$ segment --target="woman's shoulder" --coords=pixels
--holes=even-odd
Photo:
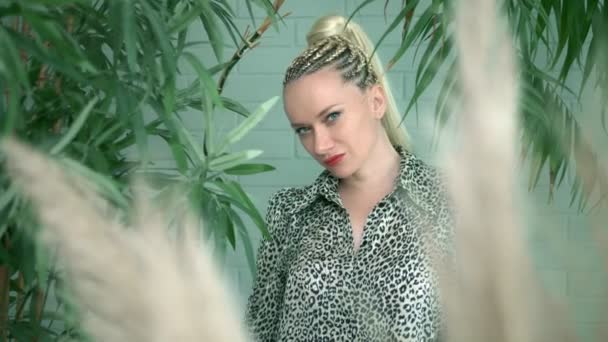
[[[271,229],[275,230],[280,230],[285,224],[287,219],[310,201],[310,190],[308,185],[304,187],[284,187],[272,193],[269,199],[266,214],[266,220]]]
[[[425,161],[417,156],[410,154],[407,159],[407,163],[405,171],[402,175],[402,183],[409,193],[415,197],[423,207],[427,207],[429,210],[436,211],[437,206],[444,205],[447,199],[448,192],[446,175],[444,170],[437,166]]]
[[[276,214],[281,214],[278,212],[283,212],[287,213],[291,209],[295,207],[301,202],[305,201],[307,192],[305,187],[284,187],[273,193],[270,197],[268,203],[268,213],[272,212]]]
[[[426,188],[440,188],[444,186],[446,181],[445,178],[445,172],[439,167],[426,161],[415,155],[410,153],[407,159],[406,171],[404,176],[409,181],[419,186]]]

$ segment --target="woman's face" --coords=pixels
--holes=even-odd
[[[284,90],[284,106],[289,120],[295,132],[299,137],[303,146],[314,159],[339,178],[346,178],[357,172],[368,159],[383,130],[380,120],[384,114],[386,107],[386,103],[383,91],[377,84],[363,91],[351,82],[344,82],[338,71],[332,68],[324,68],[309,75],[304,76],[287,84]]]

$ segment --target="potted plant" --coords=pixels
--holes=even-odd
[[[226,0],[124,1],[44,0],[12,1],[0,3],[0,129],[2,136],[11,135],[52,156],[69,172],[85,176],[106,200],[122,210],[129,210],[132,192],[129,181],[136,173],[151,182],[158,198],[178,187],[186,200],[210,222],[207,234],[213,237],[219,250],[227,247],[244,248],[252,270],[254,253],[241,215],[248,215],[263,234],[267,234],[262,217],[233,175],[245,175],[273,170],[272,166],[251,162],[261,151],[234,151],[230,147],[258,123],[278,98],[271,99],[252,112],[236,100],[222,96],[222,89],[233,67],[271,25],[277,25],[282,1],[247,0],[245,5],[261,7],[268,16],[252,35],[240,32],[234,22],[234,10]],[[52,252],[39,247],[36,239],[37,223],[27,203],[1,170],[0,178],[0,341],[81,339],[73,309],[61,286],[61,274],[55,269]],[[215,136],[214,114],[222,108],[244,117],[243,122],[224,137]],[[156,165],[150,156],[150,137],[160,137],[171,148],[172,163],[167,168]],[[201,117],[202,139],[194,138],[182,119],[186,108]],[[190,50],[197,44],[204,44],[214,51],[217,61],[216,65],[204,65]],[[179,86],[180,65],[188,64],[196,73],[196,79],[184,88]],[[188,39],[188,29],[196,23],[201,23],[209,41],[193,42]],[[234,55],[225,62],[224,50],[229,41],[233,43]]]

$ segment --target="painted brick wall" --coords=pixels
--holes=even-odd
[[[527,193],[526,186],[528,176],[525,166],[521,176],[520,188],[522,196],[521,207],[526,216],[525,222],[536,269],[549,291],[573,307],[573,318],[581,335],[589,337],[596,328],[608,328],[608,315],[599,310],[608,307],[608,296],[603,286],[608,278],[598,262],[598,254],[590,235],[588,221],[569,206],[569,179],[556,195],[555,204],[547,204],[548,180],[543,177],[534,193]],[[361,0],[315,0],[303,1],[287,0],[281,12],[293,12],[280,26],[280,33],[271,28],[264,36],[259,47],[247,53],[228,79],[225,95],[235,98],[251,109],[273,96],[281,94],[282,74],[293,57],[305,47],[305,35],[312,22],[320,15],[332,13],[343,14],[351,13]],[[300,186],[311,182],[321,169],[306,153],[289,127],[280,102],[259,126],[236,147],[261,149],[265,151],[259,160],[273,165],[278,169],[271,173],[240,178],[260,210],[265,213],[268,198],[272,193],[285,186]],[[434,83],[420,101],[418,109],[409,115],[405,121],[418,156],[433,163],[435,153],[431,146],[433,127],[433,108],[439,85]],[[361,12],[355,19],[366,29],[373,40],[377,40],[399,10],[400,1],[390,1],[387,9],[388,19],[384,19],[384,1],[377,1]],[[407,53],[392,70],[389,76],[394,94],[400,107],[405,108],[406,101],[412,96],[415,72],[412,53]],[[226,263],[227,277],[236,294],[238,302],[243,308],[251,289],[251,280],[242,251],[229,255]],[[398,47],[400,34],[397,30],[389,36],[378,52],[385,62]],[[234,113],[217,112],[216,119],[218,128],[222,133],[234,126],[240,120]],[[232,1],[241,27],[250,24],[249,13],[243,1]],[[193,50],[207,66],[218,64],[207,44]],[[159,140],[154,156],[160,160],[167,159],[169,151]],[[203,123],[192,114],[187,119],[195,134],[200,132]],[[190,33],[190,40],[206,40],[202,27],[195,26]],[[194,77],[193,71],[184,64],[182,83]],[[231,41],[226,39],[226,60],[234,52]],[[261,11],[256,11],[256,24],[261,23],[263,16]],[[254,226],[250,225],[253,237],[259,242]],[[579,72],[572,76],[573,80],[580,79]]]

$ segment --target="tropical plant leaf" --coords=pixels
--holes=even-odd
[[[241,164],[223,171],[227,174],[234,175],[249,175],[267,172],[275,170],[273,166],[266,164]]]
[[[255,278],[256,270],[255,255],[254,250],[248,230],[240,216],[230,205],[227,209],[232,222],[236,225],[237,231],[240,235],[248,266],[251,274],[253,278]]]
[[[227,134],[225,139],[219,146],[217,152],[222,153],[226,147],[232,145],[237,142],[241,139],[250,131],[266,116],[269,111],[276,103],[279,99],[279,97],[275,96],[260,105],[258,109],[251,115],[245,119],[242,123],[232,130]]]
[[[222,189],[223,193],[217,193],[218,196],[225,199],[246,213],[254,222],[262,234],[264,238],[270,238],[270,234],[267,229],[266,225],[263,218],[249,197],[244,191],[239,183],[232,181],[213,181],[210,183]]]
[[[263,152],[260,150],[246,150],[232,153],[228,153],[224,155],[217,157],[213,159],[209,162],[209,169],[215,171],[223,171],[234,167],[259,156]]]
[[[207,33],[210,42],[218,62],[221,63],[223,62],[223,36],[215,17],[215,14],[212,8],[209,0],[197,0],[201,7],[202,11],[200,15],[200,19]]]
[[[58,154],[74,139],[85,123],[93,108],[98,101],[97,97],[91,99],[87,105],[83,108],[71,127],[68,130],[57,144],[49,151],[53,154]]]
[[[225,108],[244,117],[249,117],[251,114],[248,109],[238,102],[232,99],[225,97],[221,97],[222,102],[224,107]]]

